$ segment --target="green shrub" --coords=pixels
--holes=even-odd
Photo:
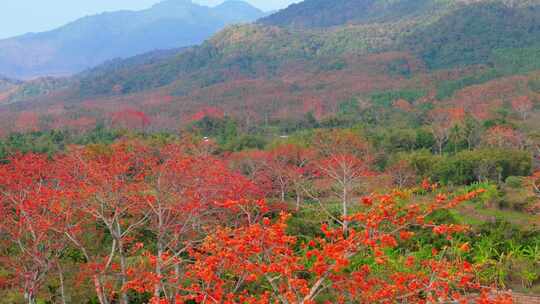
[[[540,69],[540,48],[533,46],[534,47],[520,48],[507,48],[494,50],[492,54],[492,60],[495,65],[496,69],[505,75],[523,73],[534,70]]]
[[[532,160],[528,152],[516,150],[494,149],[482,149],[470,151],[462,151],[450,156],[446,156],[436,163],[431,172],[434,179],[446,184],[453,184],[458,185],[469,184],[476,181],[491,181],[501,183],[509,176],[526,176],[530,174],[532,164]]]
[[[437,93],[436,98],[439,100],[450,98],[458,91],[466,87],[474,85],[481,84],[485,83],[493,79],[503,76],[502,73],[494,69],[490,69],[482,73],[468,76],[455,80],[450,80],[441,82],[437,87]]]
[[[240,151],[248,149],[263,149],[267,143],[265,139],[259,136],[255,135],[242,135],[231,140],[227,142],[223,145],[224,150],[229,151]]]
[[[410,102],[413,102],[426,95],[426,89],[405,89],[401,90],[389,91],[371,93],[370,98],[374,105],[380,106],[388,108],[392,106],[394,102],[399,99],[404,99]]]
[[[505,182],[506,186],[510,187],[515,189],[520,188],[523,186],[523,179],[522,177],[514,176],[510,176],[506,178]]]

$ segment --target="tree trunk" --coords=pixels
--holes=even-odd
[[[174,291],[172,294],[172,298],[171,300],[173,304],[179,304],[177,303],[176,302],[176,297],[178,294],[178,288],[176,287],[175,286]],[[179,264],[175,264],[175,274],[176,278],[180,278],[180,266]]]
[[[345,185],[344,184],[343,189],[342,205],[343,227],[343,233],[345,237],[347,236],[348,232],[348,220],[346,219],[348,215],[348,205],[347,201],[348,199],[348,195],[347,186]]]
[[[61,267],[59,262],[57,262],[57,267],[59,275],[60,290],[61,302],[62,304],[66,304],[66,298],[65,291],[64,278],[63,271]]]
[[[35,293],[37,290],[36,286],[38,281],[37,279],[39,275],[39,271],[33,271],[32,274],[31,278],[27,278],[29,279],[25,282],[24,291],[24,298],[28,304],[35,304],[36,302],[36,297]]]
[[[103,289],[99,275],[94,275],[94,285],[96,293],[97,296],[100,304],[109,304],[104,290]]]
[[[28,304],[35,304],[36,302],[35,297],[32,292],[28,291],[27,291],[24,293],[24,297]]]
[[[126,275],[127,271],[127,265],[126,258],[123,251],[123,246],[120,242],[119,245],[119,249],[120,255],[119,253],[120,258],[121,270],[121,290],[120,295],[121,293],[121,299],[120,303],[123,304],[128,304],[129,300],[128,301],[128,296],[124,288],[127,284],[127,279]]]
[[[279,181],[281,201],[284,202],[285,202],[286,192],[286,184],[283,177],[279,177]]]
[[[301,194],[301,190],[297,189],[296,190],[296,211],[299,211],[301,206],[302,199]]]
[[[155,271],[156,276],[159,278],[155,285],[154,290],[154,298],[159,299],[161,295],[161,288],[162,284],[161,280],[162,272],[162,266],[163,244],[162,237],[160,236],[158,237],[157,248],[157,253]]]
[[[121,276],[120,304],[128,304],[129,301],[127,293],[124,288],[127,284],[127,263],[125,255],[120,224],[116,222],[116,229],[115,235],[118,245],[118,251],[120,259]]]
[[[161,295],[162,283],[161,277],[162,273],[162,259],[164,247],[163,242],[164,229],[163,228],[164,224],[163,223],[163,211],[161,207],[160,201],[158,201],[158,207],[157,218],[158,222],[157,233],[157,253],[155,271],[156,276],[159,278],[154,287],[154,297],[159,299]]]

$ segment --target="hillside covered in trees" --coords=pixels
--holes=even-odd
[[[106,63],[69,78],[44,78],[23,82],[0,78],[0,227],[0,303],[94,303],[105,304],[234,303],[283,304],[344,303],[515,303],[512,293],[540,295],[540,5],[538,1],[477,0],[473,1],[421,0],[306,0],[253,23],[227,27],[198,46],[154,52]]]

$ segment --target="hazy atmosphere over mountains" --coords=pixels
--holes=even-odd
[[[104,12],[108,12],[122,10],[139,10],[146,9],[162,0],[95,0],[89,1],[55,0],[42,1],[36,0],[19,0],[17,1],[4,1],[0,13],[0,39],[8,38],[31,32],[41,32],[54,29],[85,16],[98,14]],[[295,2],[299,2],[299,0],[247,0],[245,1],[262,10],[267,12],[284,8],[288,5]],[[195,3],[208,6],[215,6],[220,4],[226,0],[194,0]]]
[[[240,0],[229,0],[213,8],[193,3],[189,0],[166,0],[148,9],[139,11],[117,11],[82,18],[52,31],[25,35],[8,39],[0,40],[0,74],[17,78],[30,78],[38,76],[59,76],[68,75],[117,57],[127,57],[153,50],[175,48],[198,44],[228,24],[253,21],[264,15],[262,11]]]
[[[319,69],[344,73],[359,60],[371,54],[397,52],[410,58],[386,63],[394,69],[405,69],[402,73],[429,72],[433,69],[476,67],[480,64],[499,67],[496,74],[487,74],[488,80],[498,76],[502,69],[514,68],[515,64],[508,56],[520,55],[527,65],[519,69],[535,69],[535,56],[524,56],[534,54],[540,37],[540,8],[538,0],[517,1],[509,0],[335,0],[307,0],[261,19],[255,24],[230,27],[218,33],[205,42],[189,49],[147,53],[133,58],[108,63],[71,78],[59,80],[49,78],[23,84],[3,93],[3,99],[12,102],[32,97],[45,98],[52,93],[71,99],[92,96],[107,96],[147,91],[170,85],[165,91],[180,99],[201,89],[212,90],[216,85],[232,82],[245,77],[257,79],[287,77],[288,69],[295,67],[314,74]],[[25,36],[0,42],[0,73],[8,77],[33,76],[47,74],[62,74],[79,71],[114,57],[124,57],[158,48],[172,48],[200,43],[225,24],[253,20],[265,14],[243,2],[229,1],[214,8],[193,4],[187,0],[168,0],[147,10],[136,12],[117,12],[84,18],[52,32]],[[371,66],[349,71],[353,73],[372,73]],[[386,75],[389,71],[378,71],[379,75]]]

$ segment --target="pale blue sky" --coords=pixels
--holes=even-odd
[[[0,39],[17,35],[29,32],[39,32],[52,29],[86,15],[90,15],[100,13],[106,11],[125,9],[137,10],[147,8],[161,0],[5,0],[0,2]],[[299,0],[244,0],[264,10],[272,10],[282,8]],[[194,2],[212,6],[223,2],[223,0],[194,0]]]

